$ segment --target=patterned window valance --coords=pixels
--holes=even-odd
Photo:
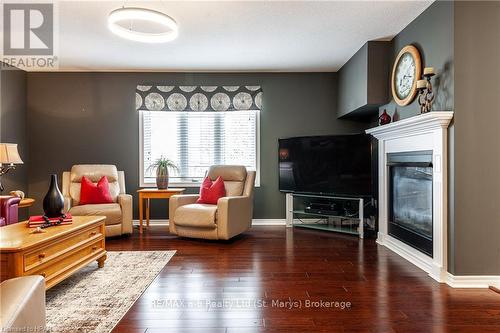
[[[260,110],[262,107],[262,91],[260,86],[182,86],[138,85],[136,89],[136,109],[143,111],[223,111]]]

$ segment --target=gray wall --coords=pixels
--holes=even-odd
[[[471,274],[500,275],[500,212],[499,208],[500,198],[500,112],[497,99],[500,95],[500,67],[498,63],[500,56],[500,1],[471,2],[457,1],[455,5],[455,188],[455,252],[454,265],[455,273],[459,275]]]
[[[403,30],[392,40],[392,60],[389,65],[391,71],[396,57],[400,50],[408,44],[412,44],[418,48],[422,57],[423,67],[434,67],[438,74],[433,79],[433,85],[436,95],[436,99],[432,110],[446,111],[444,110],[453,110],[454,105],[453,70],[453,59],[454,55],[453,44],[454,27],[453,20],[453,2],[449,1],[437,1],[429,7]],[[416,99],[409,105],[403,107],[399,106],[393,101],[390,88],[388,91],[388,98],[391,102],[378,108],[382,112],[385,108],[391,116],[396,112],[396,119],[402,119],[416,115],[420,113],[419,105]]]
[[[437,97],[432,110],[455,110],[454,119],[449,129],[449,269],[453,275],[500,275],[500,213],[496,207],[500,201],[500,178],[497,173],[500,168],[500,133],[497,128],[500,121],[500,113],[496,102],[500,93],[500,68],[497,63],[500,53],[499,35],[500,27],[500,3],[487,1],[457,2],[437,1],[393,39],[393,60],[403,45],[414,44],[419,48],[423,57],[424,66],[434,66],[439,74],[433,79]],[[397,120],[419,114],[419,107],[416,101],[405,107],[398,107],[393,101],[379,108],[380,113],[385,107],[391,116],[397,110]]]
[[[11,170],[8,174],[4,175],[1,180],[5,188],[4,194],[8,194],[9,191],[16,190],[21,190],[27,193],[28,189],[28,144],[26,126],[26,72],[13,67],[4,67],[0,62],[0,142],[5,143],[17,143],[19,152],[22,159],[25,164],[17,166],[15,170]],[[24,219],[27,215],[26,210],[20,210],[20,217]]]
[[[398,53],[405,45],[412,44],[418,48],[422,57],[423,67],[432,66],[438,73],[432,80],[436,98],[432,110],[445,111],[454,109],[454,3],[450,1],[436,1],[395,37],[392,41],[392,59],[390,63],[390,71]],[[455,143],[454,139],[455,128],[452,120],[449,130],[449,151],[448,158],[449,166],[448,189],[449,197],[448,208],[449,214],[448,218],[449,224],[449,258],[448,267],[451,273],[455,272],[455,213],[455,191],[454,187],[455,171]],[[391,95],[387,97],[391,102],[378,108],[381,114],[385,108],[395,121],[420,114],[420,109],[416,99],[410,104],[406,106],[397,106]]]
[[[128,192],[135,195],[139,182],[139,116],[134,107],[134,92],[137,84],[147,82],[174,85],[261,85],[264,92],[264,109],[261,113],[261,187],[256,189],[254,218],[285,218],[284,196],[278,190],[277,139],[281,137],[361,132],[365,125],[336,118],[336,73],[216,74],[155,73],[28,73],[28,126],[30,134],[29,143],[30,150],[29,185],[30,195],[38,199],[42,198],[48,186],[49,175],[53,173],[60,174],[76,163],[113,163],[126,172],[126,184]],[[153,205],[153,218],[165,218],[167,207],[159,202]],[[134,199],[135,214],[137,218],[137,198]],[[39,204],[35,209],[41,210]]]

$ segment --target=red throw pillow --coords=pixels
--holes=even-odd
[[[225,191],[224,182],[220,176],[213,182],[209,177],[205,178],[200,188],[200,196],[196,203],[211,204],[217,204],[218,199],[225,196]]]
[[[113,200],[109,192],[109,183],[107,177],[105,176],[102,177],[97,184],[92,183],[89,179],[83,176],[81,182],[80,201],[80,205],[92,204],[96,204],[113,203]]]

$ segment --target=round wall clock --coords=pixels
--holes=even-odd
[[[394,63],[391,81],[392,93],[393,97],[397,104],[402,106],[407,105],[412,102],[415,97],[417,91],[416,86],[416,82],[420,79],[422,70],[421,57],[417,48],[412,45],[406,45],[399,53]]]

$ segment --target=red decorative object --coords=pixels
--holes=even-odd
[[[43,215],[40,215],[36,216],[30,216],[29,218],[28,227],[32,228],[41,227],[46,227],[47,225],[47,219],[46,217],[45,219]],[[61,218],[61,217],[52,218],[48,218],[49,223],[53,225],[63,225],[72,224],[72,215],[68,213]]]
[[[80,205],[93,204],[98,204],[113,203],[113,199],[109,193],[109,183],[106,176],[102,177],[97,184],[92,183],[89,179],[84,176],[83,175],[81,183],[80,200]]]
[[[379,116],[379,124],[382,125],[389,124],[391,121],[391,116],[388,114],[387,113],[385,109],[384,108],[384,112]]]
[[[208,177],[205,178],[200,188],[200,196],[196,203],[211,204],[217,204],[218,199],[225,196],[225,190],[224,183],[223,179],[219,176],[214,182]]]
[[[279,155],[280,161],[284,161],[288,160],[289,156],[289,149],[285,148],[281,148],[279,151]]]

